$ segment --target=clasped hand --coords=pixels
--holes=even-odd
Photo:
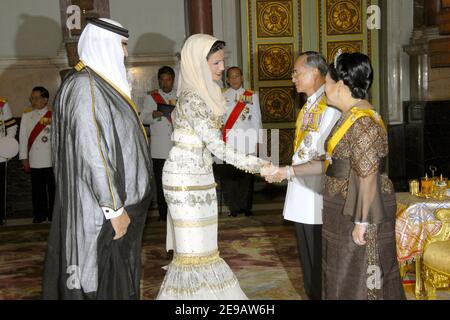
[[[289,167],[279,167],[275,166],[271,163],[261,169],[261,176],[264,177],[267,182],[272,183],[279,183],[287,179],[288,177],[288,171]]]

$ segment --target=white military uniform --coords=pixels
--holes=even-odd
[[[284,219],[298,223],[313,225],[318,225],[322,224],[322,219],[323,199],[321,193],[323,186],[323,176],[309,176],[307,177],[295,177],[289,183],[283,213]],[[306,135],[299,148],[295,152],[292,161],[293,166],[309,162],[315,158],[325,154],[325,142],[334,126],[339,119],[341,114],[338,110],[331,107],[326,108],[319,124],[319,130],[316,132],[310,132]],[[306,113],[317,106],[324,94],[325,86],[323,86],[309,98],[305,106]]]
[[[52,167],[51,150],[51,125],[49,122],[46,126],[40,133],[35,140],[28,155],[28,141],[31,133],[43,116],[49,111],[48,107],[41,109],[35,109],[31,111],[23,113],[20,127],[19,140],[20,144],[19,151],[19,160],[28,159],[31,168],[36,169],[47,168]]]
[[[172,125],[166,117],[157,118],[153,119],[152,113],[157,110],[157,104],[149,93],[145,99],[141,114],[141,120],[146,125],[150,125],[151,157],[157,159],[167,159],[169,153],[173,145],[171,138],[173,130]],[[174,104],[173,101],[177,101],[176,90],[172,90],[169,94],[160,89],[159,88],[158,92],[167,104]]]
[[[7,101],[1,97],[0,98],[0,138],[4,137],[15,138],[17,131],[18,128],[14,118],[13,117],[10,107]],[[0,157],[0,163],[6,162],[6,158]]]
[[[257,148],[259,131],[262,127],[261,115],[258,94],[254,92],[250,99],[246,99],[247,103],[245,108],[241,113],[231,130],[228,131],[227,138],[227,144],[239,152],[248,155],[248,154],[255,155],[257,152]],[[225,119],[228,119],[238,102],[244,98],[244,93],[246,90],[242,88],[235,90],[232,88],[227,89],[223,94],[226,101],[226,115]]]

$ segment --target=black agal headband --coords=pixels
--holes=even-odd
[[[86,18],[87,22],[99,27],[115,33],[120,35],[126,38],[129,38],[129,31],[126,29],[112,24],[97,18],[93,18],[89,17],[90,18]]]

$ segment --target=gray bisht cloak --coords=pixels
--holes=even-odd
[[[64,80],[55,99],[52,123],[52,152],[56,185],[56,193],[52,224],[50,232],[44,270],[43,299],[138,299],[140,291],[140,256],[142,235],[150,200],[151,179],[153,178],[152,165],[147,139],[133,102],[106,80],[80,63]],[[112,240],[115,234],[110,221],[106,220],[101,206],[117,210],[123,206],[130,216],[131,222],[126,235],[122,239]]]

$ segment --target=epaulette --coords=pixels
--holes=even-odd
[[[222,94],[226,92],[229,88],[221,88]]]
[[[249,94],[253,95],[254,93],[254,91],[250,89],[245,89],[245,91]]]
[[[25,109],[24,110],[23,112],[24,114],[32,112],[34,110],[30,107]]]
[[[74,67],[77,72],[79,72],[85,68],[87,66],[81,61],[79,61],[77,65]]]

